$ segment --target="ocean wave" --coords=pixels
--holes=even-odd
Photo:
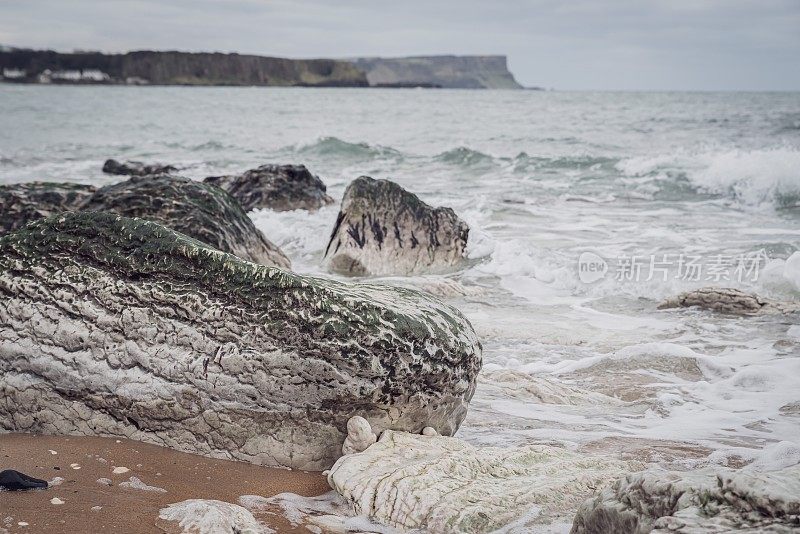
[[[515,172],[524,172],[532,170],[552,170],[556,171],[571,170],[589,170],[612,169],[615,164],[619,161],[618,159],[602,156],[582,154],[567,156],[534,156],[530,155],[525,152],[521,152],[513,158],[513,164]]]
[[[358,159],[375,159],[379,158],[390,159],[403,159],[403,154],[398,150],[393,148],[380,145],[373,145],[363,142],[351,142],[345,141],[336,137],[326,136],[318,139],[310,144],[298,145],[292,148],[293,152],[308,156],[340,157]]]
[[[694,153],[684,152],[646,157],[636,157],[623,160],[616,164],[617,170],[627,177],[649,177],[663,181],[662,187],[678,186],[681,180],[687,180],[695,193],[718,195],[729,198],[746,206],[770,204],[780,208],[800,207],[800,149],[785,146],[754,150],[719,150]]]
[[[495,160],[492,156],[476,150],[465,147],[461,146],[448,150],[437,155],[435,159],[442,162],[470,167],[479,166],[485,166],[493,164]]]

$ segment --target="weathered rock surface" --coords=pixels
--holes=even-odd
[[[314,175],[303,165],[278,165],[268,164],[247,171],[240,175],[233,175],[206,177],[205,182],[223,189],[237,199],[246,211],[258,208],[265,208],[277,211],[285,211],[299,209],[316,210],[334,201],[326,192],[326,186],[318,176]]]
[[[221,189],[185,178],[161,175],[131,178],[127,181],[100,188],[82,208],[88,211],[108,211],[127,217],[137,217],[153,221],[246,260],[265,265],[290,268],[290,261],[278,247],[265,238],[236,201]]]
[[[688,472],[649,471],[629,475],[615,482],[596,496],[583,503],[576,514],[571,533],[576,534],[609,534],[623,532],[634,534],[678,532],[688,534],[742,532],[788,533],[800,531],[800,465],[769,473],[759,473],[745,470],[737,471],[721,468],[708,468],[700,471]]]
[[[79,209],[97,189],[93,186],[69,183],[34,182],[0,186],[0,233],[12,231],[23,227],[29,222],[50,216],[57,213]]]
[[[102,169],[104,173],[117,175],[140,176],[167,174],[177,171],[178,169],[172,165],[152,164],[146,164],[141,162],[133,161],[120,162],[113,159],[109,159],[105,161]]]
[[[456,216],[452,209],[443,207],[433,208],[395,183],[363,176],[351,183],[345,191],[338,217],[325,253],[324,263],[334,272],[352,275],[404,275],[447,270],[463,261],[469,230],[468,225]]]
[[[0,429],[51,434],[116,435],[210,456],[305,469],[326,469],[340,456],[349,417],[358,412],[378,431],[392,428],[418,432],[427,425],[452,435],[465,416],[481,363],[481,348],[472,326],[457,310],[423,293],[385,286],[344,283],[295,275],[286,271],[245,262],[157,224],[104,213],[81,212],[52,217],[0,238]]]
[[[599,486],[608,483],[630,468],[629,464],[606,458],[584,456],[556,447],[541,446],[476,448],[456,438],[414,435],[404,432],[384,431],[377,443],[362,452],[341,457],[328,474],[329,484],[351,503],[356,513],[391,526],[437,533],[465,532],[474,533],[489,532],[516,521],[527,524],[546,523],[571,515],[578,505]]]
[[[697,307],[723,313],[742,315],[750,315],[774,313],[789,313],[800,310],[800,304],[780,301],[764,298],[754,294],[731,288],[709,287],[687,292],[666,300],[658,306],[659,310],[680,307]]]

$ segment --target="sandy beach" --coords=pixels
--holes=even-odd
[[[59,532],[88,533],[111,532],[120,533],[181,532],[176,523],[159,520],[159,510],[170,504],[193,498],[218,500],[233,503],[242,495],[256,495],[268,497],[284,492],[307,496],[316,496],[331,491],[321,473],[262,467],[240,462],[211,459],[125,439],[17,434],[0,434],[0,469],[15,469],[31,476],[51,481],[56,477],[64,478],[63,482],[47,489],[20,492],[0,491],[0,532],[50,533]],[[281,515],[261,514],[258,519],[277,532],[308,532],[304,527],[294,527]],[[147,485],[167,490],[163,492],[120,487],[120,483],[128,481],[135,476]],[[128,467],[128,472],[115,474],[114,467]],[[111,486],[96,482],[102,478],[111,479]],[[64,504],[51,504],[53,498],[61,499]]]

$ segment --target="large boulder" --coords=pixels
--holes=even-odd
[[[277,211],[285,211],[302,209],[314,211],[334,201],[326,192],[326,186],[318,176],[314,175],[303,165],[280,165],[268,164],[245,172],[240,175],[232,175],[208,177],[203,181],[225,190],[240,202],[246,211],[258,208],[265,208]]]
[[[634,534],[659,533],[697,534],[739,532],[787,533],[800,531],[800,465],[766,473],[743,470],[738,471],[722,468],[711,468],[690,472],[670,472],[658,470],[635,473],[620,479],[580,506],[574,520],[571,534],[612,534],[622,532]]]
[[[128,161],[122,162],[112,159],[107,159],[102,168],[103,172],[108,174],[134,176],[142,176],[164,174],[168,174],[179,170],[172,165],[156,164],[147,164],[136,161]]]
[[[662,309],[685,307],[695,307],[728,314],[739,315],[752,315],[782,313],[789,313],[800,310],[800,304],[775,300],[762,297],[758,295],[732,288],[714,287],[707,287],[683,293],[668,299],[661,303],[657,308]]]
[[[329,468],[341,454],[350,415],[361,414],[379,431],[390,428],[418,432],[427,425],[452,435],[465,417],[481,364],[481,346],[470,323],[455,309],[424,293],[382,285],[350,284],[302,276],[238,259],[153,222],[105,213],[78,212],[47,218],[0,238],[0,430],[58,434],[121,436],[211,456],[306,469]]]
[[[0,234],[21,228],[29,222],[50,216],[54,214],[79,209],[96,190],[94,186],[71,183],[32,182],[28,183],[0,185]]]
[[[83,209],[89,211],[109,211],[127,217],[138,217],[156,222],[222,250],[256,263],[284,268],[290,268],[290,261],[277,246],[270,242],[256,227],[235,199],[219,188],[185,178],[162,175],[158,176],[134,177],[126,181],[101,188],[83,205]]]
[[[600,486],[609,483],[632,467],[628,463],[604,457],[585,456],[562,448],[543,445],[515,447],[474,447],[456,438],[439,436],[430,431],[423,436],[403,432],[385,431],[377,442],[362,452],[342,456],[329,472],[328,483],[350,503],[356,513],[381,523],[404,529],[418,529],[433,533],[489,533],[514,522],[521,532],[533,531],[535,526],[570,519],[577,506]]]
[[[362,176],[351,183],[345,191],[340,210],[323,260],[333,272],[351,275],[405,275],[448,270],[463,261],[469,230],[468,225],[456,216],[451,208],[433,208],[394,182]]]

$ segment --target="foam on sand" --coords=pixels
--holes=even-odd
[[[159,518],[168,521],[176,521],[185,533],[200,534],[270,534],[275,531],[259,523],[251,512],[241,506],[217,500],[199,499],[189,499],[169,506],[160,511]]]

